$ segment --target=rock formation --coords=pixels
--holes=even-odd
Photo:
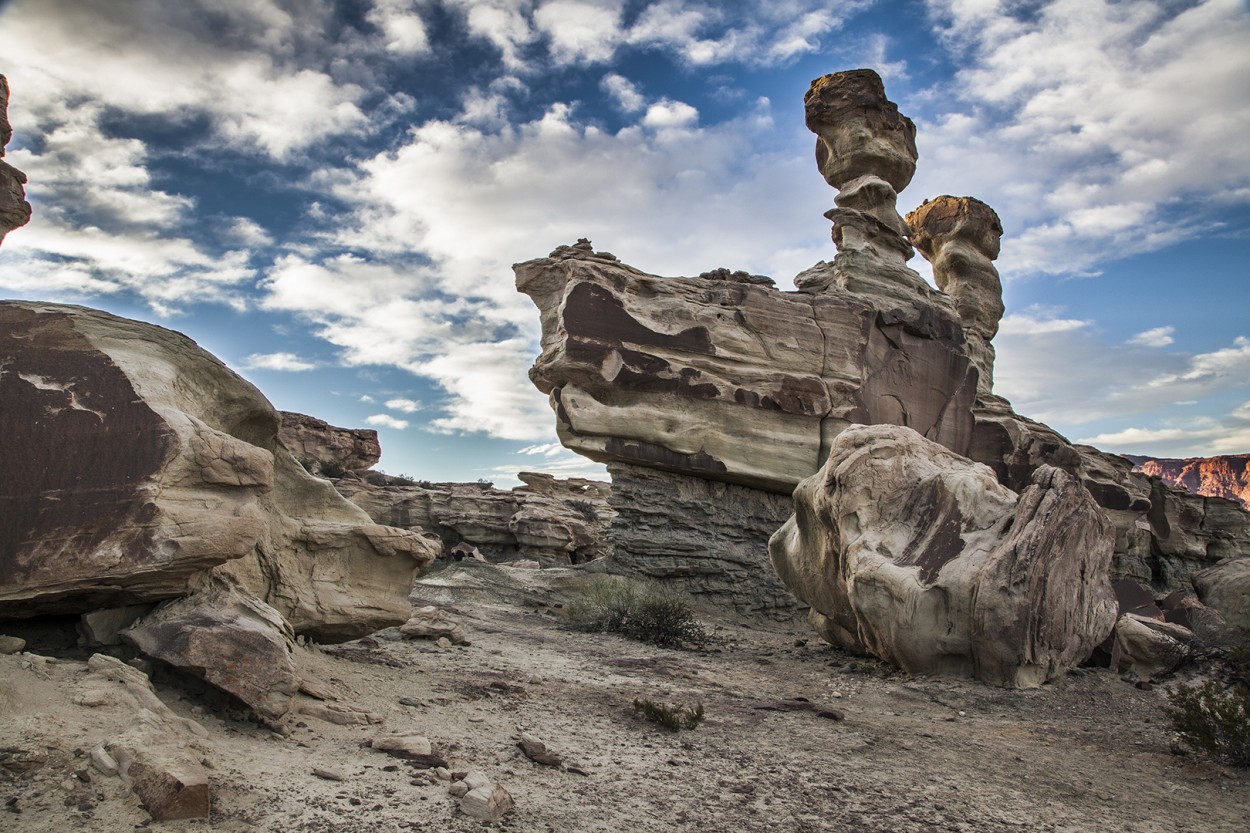
[[[661,278],[639,272],[583,241],[514,267],[518,289],[531,297],[540,310],[542,349],[530,377],[550,398],[562,444],[609,466],[618,516],[610,532],[614,561],[740,608],[785,612],[795,609],[762,562],[765,530],[785,515],[785,494],[820,468],[839,434],[855,424],[905,425],[956,454],[987,465],[1002,487],[1021,495],[1045,482],[1082,485],[1112,524],[1114,553],[1111,574],[1136,579],[1160,594],[1191,589],[1190,577],[1226,557],[1250,555],[1250,515],[1195,504],[1189,495],[1136,473],[1123,458],[1073,444],[1047,426],[1016,414],[1009,402],[993,394],[994,337],[1003,314],[1002,289],[994,265],[1003,228],[992,208],[975,199],[945,196],[926,202],[903,220],[897,212],[897,192],[909,183],[916,163],[914,127],[887,98],[877,75],[864,69],[816,79],[805,97],[807,126],[816,134],[816,161],[824,179],[839,191],[829,217],[838,254],[795,277],[796,292],[778,292],[767,278],[719,269],[696,278]],[[937,291],[906,265],[914,244],[933,263]],[[1045,677],[1072,659],[1063,653],[1038,661]],[[791,586],[805,601],[824,592]]]
[[[991,341],[997,333],[1004,311],[1001,282],[992,262],[998,257],[1003,230],[997,214],[986,204],[973,198],[946,195],[924,203],[906,217],[913,244],[932,265],[934,278],[939,288],[952,297],[963,324],[969,354],[978,371],[978,394],[982,397],[992,395],[995,352]]]
[[[1250,510],[1250,454],[1239,454],[1200,458],[1175,459],[1125,455],[1133,464],[1133,471],[1151,477],[1157,477],[1168,485],[1184,489],[1196,495],[1222,498],[1238,502],[1245,509]]]
[[[602,557],[607,553],[606,531],[615,513],[608,505],[609,484],[577,478],[561,479],[540,473],[522,472],[518,476],[526,485],[510,490],[500,490],[487,483],[407,483],[375,473],[362,478],[339,478],[334,483],[339,492],[362,508],[379,524],[434,533],[441,539],[445,554],[458,547],[477,550],[492,562],[533,560],[544,566],[580,564]]]
[[[281,423],[278,435],[281,442],[305,468],[316,474],[333,475],[346,471],[362,472],[374,466],[381,459],[381,448],[376,430],[339,428],[315,417],[292,412],[280,411]]]
[[[0,243],[2,243],[7,233],[26,224],[29,220],[32,212],[30,204],[26,201],[24,188],[27,178],[24,173],[0,159]],[[12,128],[7,115],[10,91],[7,78],[0,74],[0,157],[4,157],[4,150],[12,137]]]
[[[406,597],[416,570],[436,558],[440,546],[421,534],[377,524],[327,483],[307,473],[278,441],[279,415],[261,393],[181,334],[85,308],[41,303],[0,302],[0,429],[7,439],[0,451],[0,620],[47,614],[80,614],[164,602],[124,634],[149,655],[193,671],[237,695],[267,718],[280,714],[290,695],[290,674],[279,674],[292,631],[328,640],[347,638],[407,621],[411,609]],[[93,634],[107,617],[96,615],[83,628]],[[267,667],[263,673],[243,674],[256,661]],[[121,613],[126,621],[145,611],[142,607]]]
[[[856,425],[837,436],[823,470],[802,482],[794,492],[794,516],[772,537],[769,554],[783,582],[812,607],[811,620],[825,639],[854,651],[884,658],[912,673],[963,676],[1010,687],[1035,687],[1080,663],[1112,631],[1117,607],[1108,577],[1114,540],[1110,526],[1080,482],[1062,470],[1043,466],[1020,496],[1000,485],[990,471],[902,427]]]

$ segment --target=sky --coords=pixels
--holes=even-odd
[[[999,261],[1007,313],[997,339],[996,392],[1070,438],[1115,452],[1177,457],[1250,452],[1250,10],[1244,0],[724,0],[0,0],[0,73],[9,76],[14,137],[5,160],[27,173],[34,218],[0,246],[0,297],[84,304],[182,331],[258,386],[278,407],[380,432],[383,471],[425,479],[515,483],[517,470],[603,477],[602,469],[557,445],[551,408],[525,375],[538,353],[538,310],[516,290],[511,266],[582,238],[655,275],[695,275],[719,266],[772,276],[783,289],[806,267],[835,255],[824,214],[835,196],[817,172],[801,105],[810,80],[832,71],[871,66],[918,129],[919,170],[898,201],[903,212],[938,194],[972,195],[995,207],[1006,229]]]

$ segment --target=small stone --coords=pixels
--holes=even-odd
[[[312,774],[325,780],[340,782],[346,780],[346,775],[340,771],[326,768],[313,768]]]
[[[25,649],[26,643],[22,638],[5,635],[0,635],[0,655],[6,655],[15,654]]]
[[[461,799],[460,807],[463,812],[473,818],[489,822],[497,821],[514,808],[514,803],[509,793],[500,784],[489,784],[470,791]]]
[[[458,781],[451,784],[448,790],[449,794],[455,797],[461,798],[469,793],[469,787],[464,781]]]
[[[118,764],[111,754],[105,750],[103,746],[98,746],[90,752],[90,761],[93,767],[102,774],[110,776],[118,774]]]
[[[453,647],[453,643],[446,637],[439,637],[436,642],[437,646],[445,650],[449,650]]]
[[[413,707],[420,707],[424,705],[418,700],[407,697],[399,698],[398,703],[401,705]]]
[[[412,759],[431,755],[432,751],[431,743],[425,736],[414,733],[392,733],[384,735],[380,735],[372,739],[372,747],[376,750],[386,752],[396,757]]]
[[[436,776],[439,780],[447,781],[451,781],[451,772],[445,767],[437,767],[433,770]]]

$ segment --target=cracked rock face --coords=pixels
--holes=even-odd
[[[910,673],[962,676],[1009,687],[1036,687],[1081,662],[1111,632],[1118,609],[1109,578],[1114,536],[1109,524],[1081,483],[1061,470],[1042,466],[1019,496],[999,484],[990,471],[906,429],[890,426],[856,426],[840,434],[822,471],[803,482],[794,493],[795,514],[770,540],[770,556],[784,584],[811,607],[813,624],[827,641],[893,662]]]
[[[0,448],[0,609],[4,616],[75,613],[184,596],[208,571],[227,572],[257,598],[275,607],[298,631],[326,636],[355,635],[407,620],[406,593],[415,570],[435,557],[439,548],[415,533],[378,525],[324,482],[306,473],[277,439],[279,415],[259,391],[179,333],[80,307],[26,302],[0,302],[0,428],[7,440]]]
[[[24,188],[27,178],[23,172],[0,160],[0,243],[4,240],[7,233],[28,223],[32,212],[30,204],[26,201]],[[6,77],[0,74],[0,157],[4,157],[4,149],[12,138],[12,129],[7,114],[9,98],[9,85]]]

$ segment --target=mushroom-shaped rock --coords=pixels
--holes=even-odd
[[[794,490],[795,514],[770,540],[770,556],[784,584],[812,607],[812,621],[827,641],[894,662],[908,672],[970,677],[1009,687],[1035,687],[1084,661],[1113,628],[1117,608],[1109,577],[1113,540],[1111,528],[1080,482],[1061,470],[1043,466],[1020,496],[998,484],[992,473],[907,429],[894,426],[854,426],[836,437],[826,466]]]
[[[998,257],[1002,227],[997,214],[985,203],[973,198],[944,195],[926,202],[907,215],[906,221],[911,231],[911,242],[932,265],[934,278],[939,288],[951,296],[962,320],[971,356],[979,371],[979,394],[986,395],[992,393],[994,350],[990,342],[997,332],[1004,310],[1001,281],[992,261]]]
[[[917,157],[915,124],[900,113],[896,104],[888,100],[880,76],[872,69],[858,69],[825,75],[813,81],[804,99],[806,126],[817,135],[816,152],[817,164],[826,181],[839,190],[852,180],[870,174],[886,180],[896,193],[907,187],[915,171]]]

